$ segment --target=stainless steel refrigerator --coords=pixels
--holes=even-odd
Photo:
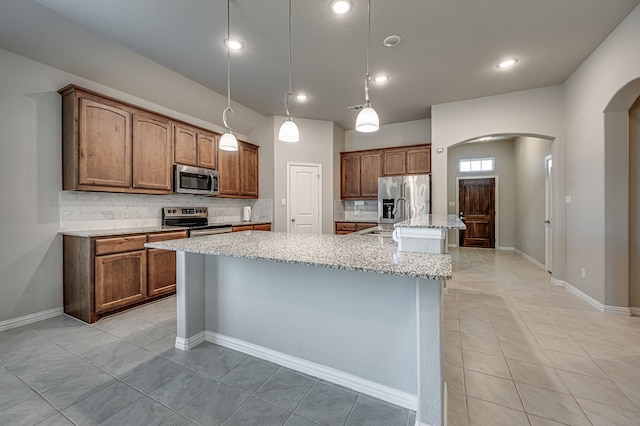
[[[404,176],[382,177],[378,178],[378,211],[379,223],[396,223],[411,218],[427,215],[430,213],[431,206],[430,197],[430,175],[408,175]]]

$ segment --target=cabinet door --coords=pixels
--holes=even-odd
[[[175,291],[176,289],[176,252],[172,251],[157,249],[147,249],[148,262],[147,275],[147,288],[149,297],[157,296]]]
[[[200,167],[212,169],[217,169],[217,138],[213,133],[198,133],[198,164]]]
[[[220,175],[220,192],[221,196],[238,196],[240,192],[240,156],[238,151],[230,151],[218,150],[218,168]]]
[[[80,97],[79,114],[79,134],[78,185],[84,185],[129,188],[131,184],[131,113],[123,109]]]
[[[253,226],[253,230],[266,231],[271,231],[271,224],[258,224]]]
[[[175,148],[174,157],[175,163],[186,165],[197,166],[197,133],[195,129],[180,125],[174,125],[174,144]]]
[[[378,196],[378,179],[382,173],[382,156],[381,152],[369,152],[361,154],[361,179],[360,198],[369,198],[376,199]]]
[[[239,195],[254,198],[258,198],[258,147],[244,142],[239,142],[240,164],[240,172],[241,170],[240,183],[241,187]]]
[[[408,148],[406,152],[407,160],[407,174],[427,174],[431,173],[431,150],[430,146],[422,147]]]
[[[341,156],[341,199],[352,199],[360,197],[361,187],[360,181],[361,177],[361,160],[359,154],[349,154],[343,153]]]
[[[162,193],[171,193],[172,187],[172,170],[173,148],[171,134],[171,126],[170,122],[159,117],[152,117],[139,114],[134,114],[133,148],[133,188],[155,190]]]
[[[146,295],[146,282],[147,276],[146,253],[145,249],[131,252],[100,256],[95,256],[95,311],[98,313],[126,306],[145,299]]]
[[[401,175],[406,174],[406,149],[390,149],[384,151],[384,160],[383,173],[385,176],[396,175]]]
[[[254,229],[253,225],[243,225],[239,226],[233,226],[232,228],[232,232],[238,232],[249,231]]]

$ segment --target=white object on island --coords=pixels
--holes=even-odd
[[[449,255],[414,253],[398,253],[393,242],[373,241],[369,236],[304,235],[251,231],[245,232],[146,244],[151,247],[177,251],[177,348],[187,350],[205,340],[237,350],[417,411],[416,424],[442,425],[444,420],[444,392],[442,346],[442,282],[451,277],[451,260]]]
[[[394,240],[398,242],[398,250],[402,252],[443,253],[447,253],[447,231],[451,229],[466,229],[464,222],[454,215],[443,216],[433,215],[425,215],[394,224]]]

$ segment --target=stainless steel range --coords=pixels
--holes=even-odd
[[[174,226],[187,227],[189,232],[189,237],[210,235],[233,232],[231,224],[208,224],[208,207],[164,207],[162,210],[162,226]]]

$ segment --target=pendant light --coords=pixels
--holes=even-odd
[[[285,111],[287,116],[285,121],[281,126],[279,132],[279,140],[285,142],[299,142],[299,131],[297,126],[291,116],[288,103],[289,97],[293,97],[292,88],[291,68],[292,56],[292,0],[289,0],[289,66],[288,70],[289,76],[289,85],[288,92],[285,94],[284,99]]]
[[[371,0],[368,0],[368,30],[367,53],[367,64],[365,78],[365,102],[362,109],[357,116],[355,130],[359,132],[376,132],[379,128],[379,120],[378,115],[371,105],[369,97],[369,83],[370,79],[369,68],[370,51],[371,15],[370,10]]]
[[[227,106],[223,112],[223,123],[226,129],[226,131],[220,139],[219,142],[219,149],[226,151],[238,151],[238,142],[227,122],[227,112],[233,113],[230,104],[230,48],[227,44]],[[227,0],[227,40],[230,40],[230,0]]]

